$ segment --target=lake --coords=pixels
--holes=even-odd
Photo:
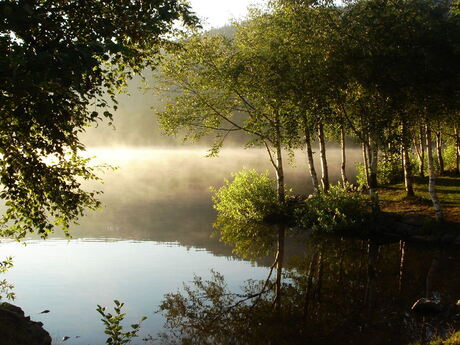
[[[112,308],[114,298],[126,303],[127,325],[145,315],[149,318],[142,324],[142,336],[154,335],[161,330],[164,320],[156,311],[165,293],[180,290],[183,282],[190,282],[195,275],[209,277],[212,269],[222,273],[230,289],[238,292],[245,279],[265,280],[271,260],[263,257],[255,262],[245,261],[232,254],[232,250],[211,236],[216,214],[212,208],[210,186],[218,187],[235,172],[245,167],[262,171],[271,169],[264,150],[225,149],[218,158],[205,158],[206,149],[148,148],[101,148],[89,150],[88,155],[97,157],[94,164],[108,163],[119,168],[103,173],[104,185],[90,183],[86,187],[103,190],[103,209],[89,214],[71,229],[72,239],[68,240],[57,234],[46,241],[29,239],[26,246],[17,242],[4,241],[0,244],[1,257],[14,256],[14,266],[4,277],[15,285],[16,298],[15,302],[34,320],[43,322],[56,344],[60,344],[63,336],[72,337],[63,344],[96,345],[105,343],[102,323],[96,309],[97,304]],[[356,325],[342,326],[331,323],[338,315],[320,321],[321,317],[315,317],[319,325],[329,322],[331,327],[344,330],[343,334],[336,333],[343,343],[358,344],[389,344],[393,341],[409,338],[415,330],[400,331],[400,324],[384,325],[378,315],[367,318],[376,322],[360,325],[354,314],[363,310],[349,307],[360,305],[354,298],[360,294],[373,314],[398,313],[403,316],[408,313],[412,302],[425,295],[427,274],[435,257],[440,263],[432,290],[445,301],[457,301],[460,284],[460,278],[451,272],[452,267],[459,267],[460,258],[457,252],[448,248],[442,250],[398,243],[371,243],[357,240],[327,239],[320,243],[294,239],[288,242],[287,251],[288,260],[311,255],[320,248],[324,270],[323,299],[314,309],[318,315],[329,315],[335,311],[347,320],[355,320]],[[296,165],[286,168],[286,183],[297,193],[308,193],[311,189],[303,152],[296,152]],[[330,159],[331,180],[337,180],[340,173],[338,169],[339,149],[333,148],[328,151]],[[348,176],[354,175],[354,162],[361,159],[360,150],[348,150]],[[407,323],[415,322],[409,315]],[[44,310],[51,310],[45,314],[38,314]]]

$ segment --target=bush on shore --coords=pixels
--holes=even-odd
[[[281,223],[304,230],[312,230],[316,232],[342,232],[363,223],[368,212],[366,198],[360,193],[350,192],[348,186],[343,187],[339,185],[330,187],[329,193],[319,192],[307,198],[299,198],[295,199],[289,196],[286,203],[280,204],[277,200],[275,181],[266,173],[261,174],[253,170],[244,170],[234,175],[233,181],[226,181],[224,186],[217,190],[212,188],[214,207],[218,212],[218,218],[217,227],[223,241],[232,244],[238,236],[238,243],[246,243],[248,247],[256,238],[261,237],[269,238],[272,232],[262,225]],[[235,223],[245,224],[235,228]]]
[[[354,192],[349,192],[348,189],[339,185],[331,187],[328,193],[321,192],[311,196],[303,203],[298,206],[294,212],[296,226],[302,229],[310,229],[316,232],[341,232],[349,230],[364,222],[368,213],[368,209],[366,199],[362,194]]]

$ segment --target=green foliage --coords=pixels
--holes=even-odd
[[[298,44],[285,38],[298,32],[297,27],[292,28],[287,24],[295,21],[291,18],[284,18],[282,14],[274,15],[252,11],[250,19],[235,25],[235,33],[230,37],[224,35],[196,32],[183,38],[176,47],[167,50],[167,54],[160,67],[159,83],[169,91],[180,91],[169,95],[163,110],[155,112],[164,131],[168,135],[184,135],[185,139],[198,140],[205,136],[211,136],[215,139],[210,151],[214,156],[219,150],[227,137],[235,132],[240,131],[248,135],[244,145],[248,147],[259,145],[275,151],[281,147],[289,149],[298,144],[298,128],[299,123],[294,115],[298,111],[293,103],[293,91],[299,94],[307,94],[306,90],[294,91],[293,86],[303,87],[298,79],[293,79],[306,64],[299,65]],[[309,81],[318,80],[305,72],[301,81]],[[312,34],[310,29],[308,37],[303,32],[296,37],[302,42]],[[318,67],[325,64],[322,57],[314,57]],[[312,53],[307,56],[303,61],[313,61]],[[275,153],[271,152],[271,163],[275,165]],[[309,42],[301,48],[315,46]],[[313,99],[309,93],[304,99]],[[320,96],[316,93],[315,103]],[[308,18],[316,18],[313,14]],[[319,75],[322,71],[314,71]]]
[[[444,163],[444,168],[445,172],[452,171],[456,168],[456,146],[454,140],[447,140],[443,146],[442,151],[442,155]],[[437,150],[434,150],[433,155],[433,167],[436,173],[440,175],[440,168],[439,163],[438,154]],[[419,171],[419,167],[420,163],[419,160],[412,157],[413,159],[411,161],[413,167],[413,171]],[[425,169],[427,169],[427,159],[425,156]]]
[[[444,160],[445,170],[454,170],[456,166],[456,149],[457,151],[456,145],[453,143],[449,145],[443,150],[443,156]]]
[[[303,229],[309,229],[319,232],[339,232],[348,230],[364,222],[368,213],[368,208],[364,196],[359,193],[350,192],[346,189],[339,185],[331,187],[328,193],[320,193],[310,196],[301,206],[297,207],[294,211],[297,226]]]
[[[345,60],[352,76],[368,89],[376,89],[391,100],[392,106],[404,108],[406,118],[410,115],[407,111],[413,107],[434,106],[440,100],[449,104],[452,96],[450,92],[458,92],[459,68],[457,62],[459,53],[455,46],[459,32],[458,19],[451,15],[451,3],[426,0],[396,1],[389,4],[381,0],[371,0],[369,1],[355,1],[350,4],[341,22],[343,33],[347,32],[348,44],[342,47]],[[426,61],[430,61],[430,66],[426,66]]]
[[[278,212],[280,208],[277,198],[274,179],[270,178],[268,172],[261,174],[252,169],[248,170],[245,169],[237,173],[232,174],[234,181],[225,180],[225,185],[218,190],[212,188],[214,208],[224,217],[243,222],[252,221],[258,222],[262,221],[267,217]]]
[[[356,180],[357,178],[357,183],[361,186],[367,186],[368,182],[367,180],[366,171],[364,163],[360,162],[356,162],[355,164],[357,173]]]
[[[421,345],[425,344],[430,345],[456,345],[460,344],[460,331],[458,331],[453,333],[446,339],[440,338],[442,337],[437,337],[436,339],[432,340],[428,343],[425,341],[420,341],[409,344],[412,345]]]
[[[196,32],[183,38],[174,47],[168,47],[166,55],[161,64],[156,86],[175,93],[169,92],[164,108],[160,111],[154,109],[164,133],[168,135],[184,135],[185,140],[197,141],[205,136],[213,137],[214,141],[210,151],[212,155],[216,154],[230,134],[240,131],[247,135],[245,143],[247,147],[258,145],[271,148],[288,144],[289,126],[295,124],[291,115],[283,109],[287,107],[285,93],[280,92],[280,87],[285,85],[283,71],[273,67],[277,63],[281,63],[282,59],[272,50],[268,49],[263,40],[251,41],[253,28],[242,25],[237,27],[237,32],[234,37],[216,34],[207,34]]]
[[[0,161],[0,169],[1,181],[4,187],[0,194],[0,198],[5,200],[6,211],[0,218],[0,236],[7,237],[24,238],[27,233],[36,231],[45,239],[56,226],[64,230],[66,234],[71,223],[76,219],[83,215],[85,209],[97,209],[101,204],[95,197],[100,193],[96,191],[86,192],[81,187],[81,182],[85,180],[98,180],[92,169],[86,165],[90,159],[83,159],[75,152],[70,152],[65,155],[57,155],[46,159],[37,157],[24,157],[20,154],[13,156],[11,161],[7,160]]]
[[[460,344],[460,331],[458,331],[454,333],[448,338],[444,340],[442,339],[440,339],[434,340],[430,342],[430,345],[456,345]]]
[[[121,323],[124,319],[126,314],[121,312],[124,305],[125,304],[118,301],[119,300],[114,300],[115,306],[114,308],[115,314],[113,314],[106,312],[106,308],[98,305],[96,310],[103,316],[101,320],[105,326],[105,333],[108,337],[105,344],[114,345],[121,345],[130,343],[132,339],[136,338],[140,328],[142,322],[147,319],[144,315],[139,322],[131,325],[131,331],[123,331],[123,327]]]
[[[98,1],[92,0],[84,2],[61,0],[25,1],[6,1],[0,3],[1,22],[0,29],[0,113],[2,117],[0,124],[0,179],[1,187],[0,198],[5,201],[7,212],[0,221],[0,236],[24,237],[26,233],[36,231],[44,238],[57,226],[66,230],[71,222],[81,216],[85,208],[95,209],[99,204],[94,193],[81,190],[81,180],[95,178],[91,169],[86,166],[87,161],[79,157],[79,152],[85,149],[78,136],[87,127],[104,118],[112,119],[111,108],[116,109],[115,94],[126,84],[126,80],[146,67],[154,65],[159,48],[158,43],[173,30],[173,24],[179,20],[187,24],[194,24],[196,20],[192,15],[187,4],[177,0],[143,1],[118,0],[114,1]]]
[[[9,300],[13,300],[15,297],[15,295],[13,291],[14,286],[6,281],[5,279],[1,280],[0,281],[0,302],[4,296]],[[4,273],[13,266],[12,259],[13,258],[9,257],[4,260],[0,262],[0,274]]]
[[[377,180],[380,185],[385,185],[397,183],[402,181],[403,177],[402,163],[401,158],[399,154],[395,153],[396,154],[386,154],[381,157],[378,162],[377,171]],[[357,173],[357,183],[361,185],[367,185],[367,182],[365,168],[363,163],[356,163]]]
[[[245,21],[235,24],[235,34],[229,37],[197,32],[184,38],[169,54],[162,70],[163,83],[178,94],[167,101],[165,110],[158,114],[163,128],[169,134],[184,134],[193,140],[212,133],[216,140],[211,150],[212,155],[217,153],[228,134],[241,129],[250,135],[246,145],[264,145],[269,151],[272,164],[278,170],[274,152],[303,146],[312,139],[313,129],[319,124],[324,125],[328,131],[339,124],[343,126],[374,154],[389,144],[396,148],[404,142],[406,148],[411,146],[410,133],[415,128],[445,118],[447,114],[457,114],[460,79],[458,39],[460,28],[458,17],[452,13],[452,3],[429,0],[394,1],[390,3],[383,0],[349,1],[338,7],[331,1],[320,2],[271,0],[266,9],[253,10]],[[383,184],[398,182],[403,176],[396,158],[388,155],[380,165],[379,171],[372,171],[372,191],[375,186],[374,176]],[[374,209],[378,208],[377,194],[372,193]],[[364,184],[364,175],[361,168],[360,182]]]
[[[224,186],[217,190],[212,188],[214,208],[218,211],[217,221],[214,225],[216,231],[224,243],[232,245],[235,253],[247,258],[252,258],[266,254],[272,249],[275,242],[277,232],[274,226],[266,223],[270,219],[277,218],[283,211],[283,207],[278,203],[275,187],[275,181],[269,177],[268,172],[261,174],[252,169],[241,171],[232,175],[234,179],[230,183],[227,179]]]
[[[454,168],[455,166],[455,149],[448,146],[442,152],[444,163],[444,172]],[[433,153],[433,159],[432,163],[435,174],[440,175],[440,168],[437,150]],[[412,155],[411,157],[412,171],[414,172],[419,171],[420,161]],[[425,173],[428,174],[428,166],[427,157],[425,157],[424,168],[425,166]]]

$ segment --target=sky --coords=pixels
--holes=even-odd
[[[255,3],[261,3],[261,0],[189,0],[193,9],[199,17],[205,19],[204,26],[205,28],[220,27],[228,23],[233,19],[238,19],[245,16],[248,6]]]

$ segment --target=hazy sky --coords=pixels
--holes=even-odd
[[[229,23],[233,19],[237,19],[242,17],[246,14],[248,6],[254,3],[261,3],[261,0],[189,0],[193,9],[199,17],[205,19],[205,27],[219,27]]]

